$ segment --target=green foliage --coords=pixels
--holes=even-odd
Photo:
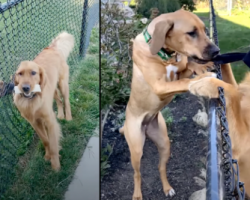
[[[157,0],[153,1],[149,0],[138,0],[138,8],[137,12],[141,14],[145,17],[150,18],[151,14],[152,8],[157,8],[159,10],[159,14],[164,13],[170,12],[174,11],[173,8],[179,2],[176,0]],[[177,5],[176,9],[177,11],[180,7],[181,6]],[[172,11],[168,11],[169,8]],[[167,6],[170,5],[170,7]]]
[[[167,125],[170,126],[173,122],[173,117],[169,107],[165,107],[161,112],[163,116],[163,118],[164,118]]]
[[[195,10],[196,10],[194,1],[192,0],[178,0],[182,8],[184,8],[186,10],[193,12]]]
[[[102,178],[106,175],[108,174],[107,169],[110,168],[109,162],[108,160],[113,151],[113,147],[111,147],[108,143],[106,147],[101,149],[101,178]]]
[[[130,40],[138,34],[138,30],[140,31],[142,30],[140,22],[135,22],[133,18],[131,23],[127,23],[127,19],[123,10],[120,10],[116,4],[108,4],[102,3],[101,10],[101,73],[101,106],[102,110],[106,105],[112,104],[117,101],[127,101],[130,93],[130,87],[132,72],[132,43]]]
[[[187,121],[187,117],[183,116],[181,119],[182,123],[183,122]]]
[[[145,17],[149,18],[151,14],[151,9],[154,8],[158,8],[159,12],[160,10],[159,14],[173,12],[182,8],[186,10],[193,11],[195,10],[195,2],[194,4],[193,0],[154,0],[156,1],[148,0],[138,0],[138,13],[142,14]]]

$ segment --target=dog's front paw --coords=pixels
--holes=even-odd
[[[214,70],[214,64],[213,62],[209,62],[205,64],[201,64],[193,62],[189,62],[187,66],[188,68],[189,69],[194,72],[198,75],[200,75],[207,72],[208,69],[212,70],[213,68]]]
[[[202,96],[210,98],[218,98],[218,86],[213,82],[218,79],[216,79],[212,77],[206,77],[196,81],[192,81],[190,82],[188,87],[190,92],[191,93],[198,96]]]

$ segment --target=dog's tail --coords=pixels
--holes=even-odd
[[[49,46],[49,47],[54,49],[60,52],[63,56],[66,61],[68,57],[74,46],[74,36],[64,31],[65,32],[60,33],[56,38],[54,38]]]

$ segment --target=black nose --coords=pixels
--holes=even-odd
[[[213,58],[219,54],[220,50],[216,45],[211,45],[209,50],[210,58]]]
[[[27,84],[24,84],[22,87],[23,91],[25,92],[29,92],[30,88],[31,87]]]
[[[212,59],[213,58],[217,56],[219,54],[220,50],[218,47],[216,50],[214,50],[211,54]]]

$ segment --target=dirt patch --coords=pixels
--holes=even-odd
[[[158,162],[159,158],[156,146],[148,139],[146,139],[141,165],[142,183],[142,192],[144,200],[172,199],[173,200],[185,200],[189,198],[192,193],[202,188],[195,183],[193,177],[200,175],[200,169],[204,166],[200,159],[205,157],[206,153],[205,147],[207,143],[206,136],[197,133],[203,128],[199,126],[192,120],[192,118],[202,106],[198,103],[198,98],[190,94],[186,93],[187,94],[178,95],[168,106],[170,109],[173,116],[173,122],[168,128],[169,137],[171,141],[171,157],[167,165],[167,174],[169,182],[175,190],[176,196],[171,198],[165,197],[159,175],[158,168]],[[108,116],[106,124],[104,128],[102,146],[105,147],[109,143],[113,148],[113,152],[109,160],[111,166],[108,171],[109,174],[105,176],[101,182],[101,196],[102,200],[132,200],[134,183],[133,182],[133,171],[130,160],[130,153],[125,138],[118,133],[118,128],[124,122],[118,118],[123,118],[125,107],[125,106],[114,107]]]

